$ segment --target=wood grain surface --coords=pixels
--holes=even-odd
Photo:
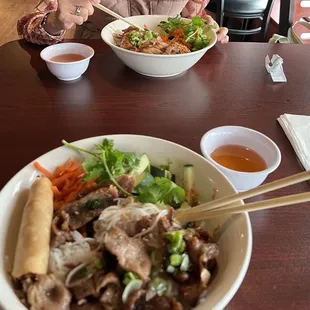
[[[102,41],[84,41],[96,50],[88,70],[80,80],[69,83],[59,81],[49,73],[44,62],[39,57],[41,48],[18,40],[0,47],[0,115],[1,163],[0,187],[5,184],[20,169],[38,156],[58,146],[63,138],[70,141],[98,135],[124,133],[144,134],[167,139],[183,145],[199,153],[199,142],[205,132],[214,127],[224,125],[241,125],[261,131],[276,142],[282,153],[282,161],[278,170],[268,177],[269,181],[303,171],[291,146],[276,120],[282,113],[303,114],[310,115],[310,72],[309,68],[310,58],[309,47],[300,45],[277,45],[253,43],[232,43],[215,47],[193,68],[181,76],[170,79],[150,79],[137,74],[124,66]],[[251,214],[254,240],[252,257],[249,269],[241,287],[226,309],[310,309],[310,205],[306,204],[258,212]],[[284,59],[284,70],[289,82],[283,84],[273,83],[264,66],[264,57],[277,53]],[[286,194],[291,194],[309,190],[309,185],[305,183],[258,197],[264,199]]]

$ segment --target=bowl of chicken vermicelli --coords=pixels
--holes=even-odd
[[[204,55],[207,51],[215,45],[217,39],[216,34],[212,26],[207,26],[203,20],[199,17],[195,17],[191,19],[185,19],[178,16],[174,17],[151,15],[129,17],[128,20],[143,28],[143,30],[132,27],[120,20],[113,21],[102,29],[101,36],[103,41],[109,45],[118,57],[122,60],[124,64],[140,74],[153,77],[168,77],[178,75],[194,66]]]
[[[86,139],[71,143],[63,141],[64,145],[43,155],[25,167],[10,180],[0,193],[0,270],[1,292],[0,306],[5,310],[39,309],[80,309],[84,310],[103,309],[180,309],[223,309],[237,291],[247,271],[252,249],[252,236],[250,220],[247,213],[219,217],[200,222],[179,223],[174,216],[178,210],[193,208],[200,203],[235,193],[235,189],[219,170],[201,156],[183,146],[164,140],[145,136],[129,135],[111,135]]]

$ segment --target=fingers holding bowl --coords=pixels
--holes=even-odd
[[[216,32],[217,36],[217,41],[221,43],[228,43],[229,39],[228,35],[228,28],[224,27],[219,27],[218,23],[209,15],[206,12],[202,17],[205,21],[206,24],[214,27],[214,31]]]
[[[228,28],[224,27],[220,27],[218,31],[217,32],[217,38],[218,42],[223,43],[228,43],[229,39],[228,32]]]

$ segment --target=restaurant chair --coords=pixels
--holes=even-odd
[[[229,28],[229,35],[240,35],[244,37],[248,35],[260,34],[260,39],[265,42],[267,34],[269,24],[271,11],[275,0],[211,0],[208,6],[208,10],[216,12],[216,20],[220,27],[224,27],[224,19],[229,18],[242,19],[242,25],[240,29]],[[253,29],[248,29],[249,21],[255,19],[261,19],[261,26]]]

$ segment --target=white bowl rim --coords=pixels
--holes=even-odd
[[[101,37],[104,42],[112,48],[114,48],[117,50],[128,53],[134,55],[139,55],[144,57],[159,58],[171,58],[188,57],[191,55],[201,54],[201,53],[205,52],[210,49],[216,44],[217,40],[217,36],[214,30],[210,29],[212,33],[213,37],[209,45],[204,48],[197,51],[192,52],[183,54],[173,54],[169,55],[161,54],[151,54],[143,53],[127,50],[123,48],[119,47],[103,38],[103,32],[106,28],[107,30],[111,24],[117,21],[117,20],[111,22],[104,27],[101,32]],[[133,16],[125,18],[127,19],[140,18],[151,17],[158,18],[160,17],[164,19],[165,18],[171,17],[173,16],[165,15],[139,15],[137,16]],[[188,18],[184,18],[182,19],[188,20]]]
[[[250,219],[248,212],[239,213],[245,217],[247,235],[248,239],[247,247],[246,252],[244,258],[242,262],[242,266],[238,275],[230,289],[226,293],[221,300],[216,306],[216,310],[221,310],[229,303],[236,293],[240,287],[243,281],[248,269],[250,263],[252,251],[253,243],[253,238],[252,227]],[[231,185],[232,189],[237,193],[237,191],[234,186],[228,178],[212,163],[206,160],[203,156],[196,152],[184,146],[174,142],[164,139],[151,136],[144,135],[126,134],[108,134],[106,135],[94,136],[76,140],[70,143],[74,144],[93,138],[110,138],[123,136],[128,138],[133,137],[147,138],[170,143],[187,151],[195,155],[200,157],[216,168],[217,172],[225,178],[227,182]],[[0,192],[4,191],[12,183],[13,183],[18,176],[20,172],[27,168],[31,163],[35,161],[39,161],[41,157],[53,152],[66,146],[62,145],[47,152],[42,154],[19,170],[3,187]],[[0,305],[5,309],[9,309],[5,307],[0,298]]]
[[[231,172],[246,176],[252,176],[262,174],[269,174],[276,170],[278,167],[281,161],[282,156],[279,148],[274,141],[264,134],[260,132],[250,128],[241,126],[227,125],[229,126],[221,126],[213,128],[205,133],[202,137],[200,142],[200,146],[202,154],[206,158],[213,164],[220,167],[225,171]],[[225,128],[238,128],[247,131],[260,136],[262,137],[270,143],[276,152],[277,154],[276,158],[274,159],[274,163],[265,169],[260,171],[254,172],[246,172],[234,170],[226,167],[218,163],[214,160],[212,158],[206,151],[205,142],[210,134],[220,129],[224,129]]]
[[[90,55],[82,59],[77,61],[67,62],[61,62],[53,61],[47,58],[43,55],[47,50],[55,48],[54,47],[54,45],[51,45],[46,47],[40,52],[40,56],[45,62],[62,65],[70,65],[80,63],[92,58],[94,56],[95,52],[93,48],[87,45],[82,43],[70,42],[66,42],[57,44],[59,47],[59,45],[74,46],[74,45],[79,46],[83,46],[88,48],[90,52]]]

